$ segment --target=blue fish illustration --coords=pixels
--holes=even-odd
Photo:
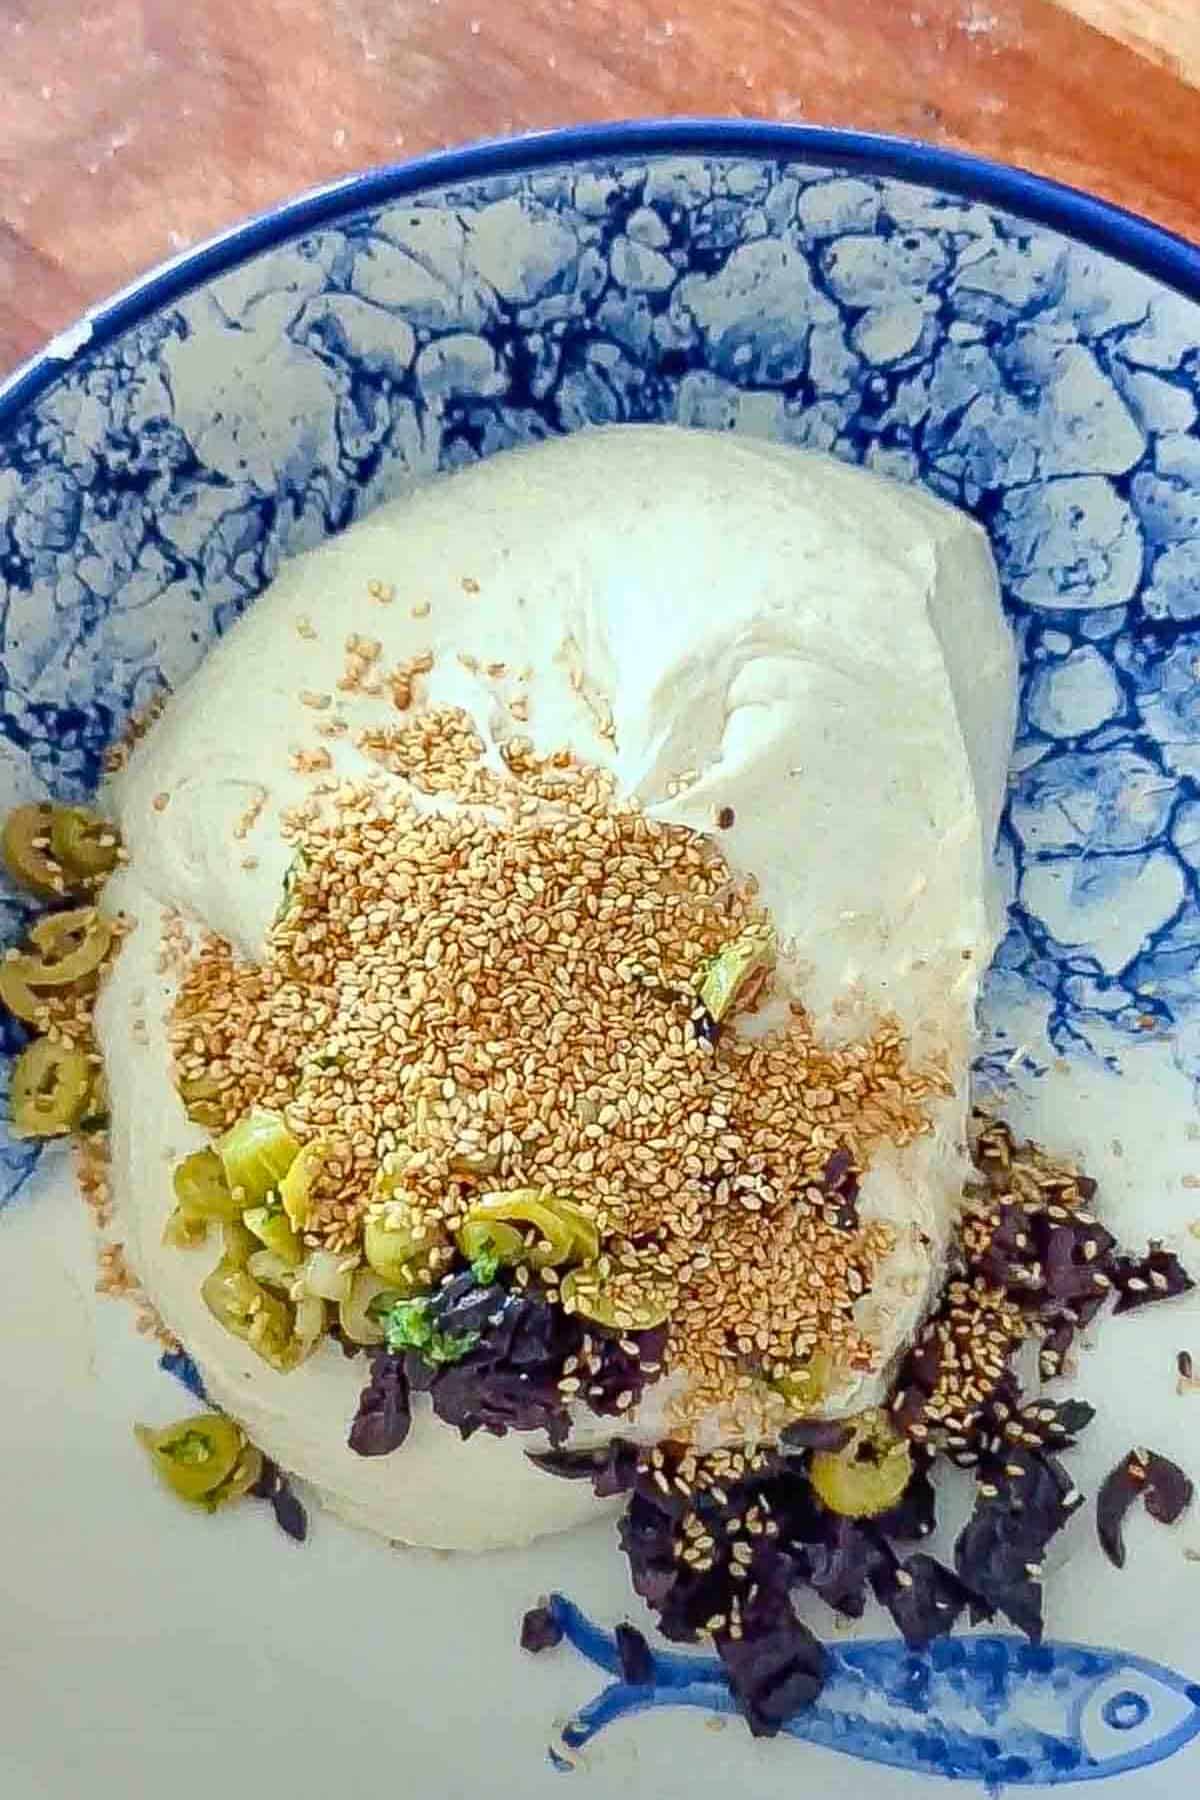
[[[817,1702],[783,1728],[791,1737],[908,1772],[983,1783],[995,1792],[1007,1786],[1037,1787],[1104,1779],[1164,1761],[1200,1735],[1200,1686],[1157,1663],[1124,1653],[1054,1642],[1034,1645],[1015,1637],[983,1636],[940,1640],[923,1652],[909,1651],[901,1640],[874,1640],[827,1647],[829,1679]],[[725,1715],[737,1711],[723,1666],[715,1656],[653,1651],[654,1682],[641,1686],[623,1681],[615,1639],[559,1594],[549,1603],[569,1642],[589,1661],[616,1678],[571,1719],[562,1734],[562,1748],[576,1751],[617,1718],[662,1706],[689,1706]],[[563,1769],[573,1764],[552,1746],[550,1759]]]

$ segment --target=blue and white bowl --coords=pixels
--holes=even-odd
[[[985,1003],[978,1078],[1021,1126],[1086,1158],[1124,1235],[1200,1250],[1200,1134],[1194,1096],[1200,1057],[1200,252],[1131,216],[1029,176],[918,146],[782,126],[673,123],[583,130],[456,152],[335,184],[176,260],[83,320],[0,388],[0,804],[93,791],[104,749],[132,713],[184,678],[288,556],[343,528],[415,480],[532,439],[611,421],[678,421],[816,447],[929,488],[974,513],[989,529],[1022,662],[1021,722],[1000,849],[1011,909]],[[390,1780],[432,1796],[560,1790],[544,1743],[595,1694],[606,1641],[577,1624],[578,1658],[519,1660],[512,1623],[532,1594],[559,1587],[611,1623],[632,1604],[603,1531],[480,1562],[388,1553],[323,1521],[300,1571],[257,1518],[180,1521],[143,1482],[125,1427],[134,1410],[178,1408],[120,1309],[90,1306],[92,1247],[60,1156],[0,1145],[0,1267],[15,1285],[0,1313],[0,1383],[18,1413],[0,1524],[14,1566],[4,1648],[12,1798],[76,1795],[82,1760],[93,1792],[169,1785],[174,1799],[266,1786],[300,1797]],[[591,1794],[832,1793],[849,1778],[866,1800],[913,1794],[913,1774],[1027,1786],[1121,1777],[1123,1795],[1181,1795],[1200,1775],[1199,1520],[1191,1531],[1136,1530],[1128,1573],[1112,1576],[1082,1528],[1049,1597],[1052,1643],[1036,1653],[993,1637],[920,1658],[895,1645],[844,1645],[823,1716],[770,1748],[704,1730],[696,1707],[721,1720],[722,1695],[702,1665],[666,1657],[652,1721],[618,1722],[649,1699],[612,1692],[585,1720]],[[1080,1370],[1079,1387],[1103,1404],[1083,1473],[1093,1484],[1132,1444],[1151,1441],[1200,1473],[1200,1395],[1175,1392],[1175,1351],[1200,1340],[1200,1309],[1189,1299],[1106,1330]],[[10,939],[26,909],[9,893],[0,902]]]

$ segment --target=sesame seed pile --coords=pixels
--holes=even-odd
[[[842,1368],[872,1369],[879,1353],[853,1315],[894,1241],[888,1228],[831,1210],[821,1179],[835,1151],[863,1170],[880,1142],[906,1144],[927,1128],[929,1100],[946,1089],[940,1070],[911,1068],[899,1028],[885,1020],[864,1041],[824,1045],[796,1001],[780,1027],[756,1036],[725,1026],[715,1043],[697,1029],[699,971],[737,933],[767,924],[750,880],[739,880],[705,835],[652,819],[566,750],[539,757],[526,739],[509,741],[498,772],[466,715],[452,708],[424,707],[377,748],[392,779],[315,783],[311,800],[287,815],[297,857],[264,963],[249,965],[212,937],[191,958],[170,1026],[177,1082],[202,1083],[217,1122],[230,1123],[254,1103],[282,1109],[297,1138],[329,1146],[310,1218],[309,1241],[353,1254],[369,1209],[397,1210],[428,1239],[431,1271],[453,1260],[453,1234],[481,1191],[539,1187],[575,1199],[597,1223],[602,1247],[598,1269],[625,1325],[651,1299],[670,1309],[665,1367],[686,1369],[692,1412],[760,1406],[764,1374],[783,1374],[821,1349]],[[423,795],[453,796],[460,808],[430,810]]]

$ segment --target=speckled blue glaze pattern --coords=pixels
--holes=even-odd
[[[132,711],[184,677],[290,555],[341,529],[415,479],[550,434],[613,421],[673,420],[812,446],[929,488],[972,511],[990,531],[1022,660],[1022,718],[1001,848],[1011,923],[991,976],[980,1065],[990,1071],[1066,1053],[1115,1059],[1124,1038],[1170,1020],[1179,1061],[1200,1075],[1200,435],[1200,308],[1145,274],[982,204],[885,178],[775,160],[714,154],[608,160],[479,179],[349,216],[240,265],[94,352],[78,354],[0,440],[0,788],[8,802],[44,791],[74,797],[95,788],[103,749]],[[12,1193],[32,1163],[26,1146],[0,1146],[0,1190]],[[0,925],[11,937],[22,909],[5,897]]]

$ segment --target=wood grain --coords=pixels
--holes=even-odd
[[[763,117],[858,126],[967,147],[1090,188],[1200,239],[1200,90],[1049,0],[663,0],[139,0],[0,0],[0,373],[95,301],[178,249],[308,186],[365,166],[480,137],[586,120],[669,114]],[[1183,8],[1185,27],[1196,0],[1139,0],[1140,7]],[[1102,0],[1070,0],[1095,12]]]
[[[1192,83],[1200,83],[1200,7],[1195,0],[1058,0],[1059,4],[1138,53],[1162,64]]]

